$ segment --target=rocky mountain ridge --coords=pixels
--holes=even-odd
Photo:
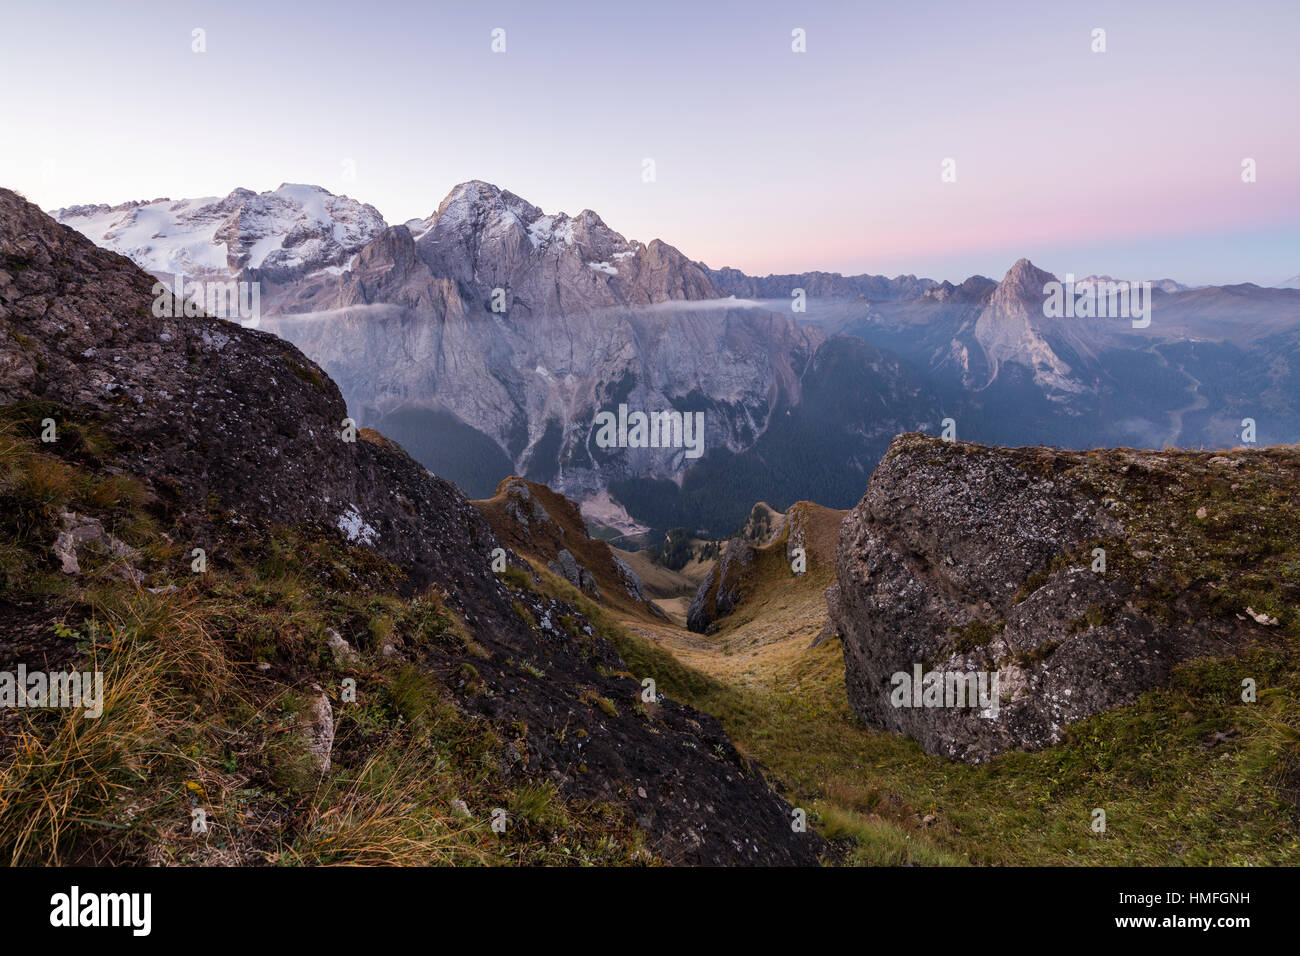
[[[501,541],[521,555],[532,558],[598,603],[625,613],[662,621],[664,614],[649,599],[638,575],[605,541],[589,537],[578,504],[540,484],[513,475],[503,481],[492,498],[472,502],[488,521]]]
[[[741,533],[727,540],[708,574],[701,582],[689,606],[686,623],[689,630],[703,634],[713,633],[719,624],[760,593],[773,590],[772,581],[783,582],[775,587],[782,587],[792,580],[811,585],[824,579],[835,560],[835,541],[846,513],[801,500],[782,513],[775,513],[763,502],[756,504]]]
[[[475,180],[455,187],[430,217],[388,227],[351,201],[289,187],[259,196],[240,190],[223,200],[144,205],[140,210],[60,209],[68,222],[150,266],[196,263],[218,250],[212,269],[262,282],[263,326],[300,346],[338,382],[353,417],[399,440],[419,461],[476,496],[487,496],[511,473],[551,485],[624,533],[689,525],[729,534],[739,501],[816,499],[846,508],[856,496],[828,476],[853,471],[864,479],[894,433],[915,429],[937,432],[941,418],[953,418],[963,438],[1010,444],[1231,445],[1245,417],[1255,420],[1269,443],[1300,436],[1300,291],[1244,286],[1189,289],[1165,279],[1153,284],[1151,326],[1136,330],[1128,320],[1048,316],[1044,286],[1056,278],[1022,258],[998,282],[975,275],[959,284],[926,279],[813,273],[755,278],[733,269],[710,269],[659,240],[645,244],[619,236],[593,212],[549,215],[513,193]],[[594,440],[595,414],[624,405],[643,412],[704,413],[707,433],[704,460],[687,458],[682,448],[600,448]],[[886,401],[883,417],[868,408],[834,409],[823,427],[837,435],[833,454],[788,421],[816,418],[806,398],[843,386],[846,364],[869,364],[869,390]],[[176,256],[160,257],[144,227],[164,213],[188,225],[226,223],[204,252],[189,232]],[[883,350],[885,362],[833,339],[841,333]],[[809,295],[807,314],[791,313],[788,302],[796,286]],[[757,474],[760,459],[772,477],[764,487]],[[157,228],[161,249],[176,228]],[[797,460],[818,463],[797,473]]]
[[[790,299],[796,289],[802,289],[808,298],[859,298],[873,301],[907,299],[923,294],[939,285],[935,280],[908,275],[890,277],[866,274],[850,276],[817,271],[797,274],[768,275],[761,277],[750,276],[730,266],[719,269],[708,269],[708,273],[714,284],[723,294],[752,299]]]
[[[232,560],[236,539],[251,549],[278,527],[294,528],[373,553],[397,568],[407,594],[433,589],[463,623],[469,642],[407,647],[413,665],[447,679],[464,711],[503,727],[530,726],[526,774],[573,798],[610,801],[638,820],[655,854],[668,862],[815,863],[823,845],[815,835],[792,833],[789,808],[732,747],[716,721],[664,698],[639,712],[640,676],[627,673],[618,654],[573,608],[551,597],[526,576],[493,573],[493,556],[500,544],[482,515],[450,484],[431,475],[392,441],[364,429],[351,440],[339,389],[314,363],[283,339],[213,318],[156,320],[151,313],[153,277],[49,218],[11,191],[0,192],[0,400],[39,433],[45,417],[70,436],[93,426],[107,437],[95,460],[144,481],[173,540],[202,549],[215,569]],[[145,567],[145,581],[183,569]]]

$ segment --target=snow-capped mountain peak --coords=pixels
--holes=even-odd
[[[576,312],[616,306],[657,304],[669,301],[716,298],[719,294],[703,268],[658,239],[648,244],[624,238],[588,208],[573,216],[561,212],[547,213],[513,193],[483,181],[473,180],[454,187],[430,218],[407,223],[420,259],[433,275],[453,279],[467,289],[510,289],[514,300],[535,311]]]
[[[127,256],[156,275],[229,276],[255,269],[270,279],[287,280],[329,267],[339,267],[387,227],[381,215],[371,206],[312,185],[286,183],[261,194],[239,187],[225,197],[131,202],[115,206],[75,206],[52,210],[51,215],[103,246]]]

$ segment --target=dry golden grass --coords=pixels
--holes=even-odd
[[[429,800],[429,767],[416,759],[410,748],[393,753],[382,752],[372,755],[356,773],[321,788],[313,797],[301,835],[278,855],[277,863],[297,865],[400,866],[445,865],[484,865],[495,861],[491,844],[497,840],[485,819],[469,820],[451,811],[448,805]]]
[[[205,641],[194,615],[184,607],[170,608],[151,595],[136,591],[135,600],[95,624],[89,636],[94,642],[90,659],[81,670],[103,670],[104,709],[98,717],[87,716],[81,708],[51,714],[36,712],[22,731],[11,760],[0,766],[0,847],[6,847],[10,864],[65,863],[71,851],[88,852],[110,830],[126,826],[108,819],[118,815],[124,800],[131,794],[139,813],[170,798],[147,784],[151,775],[165,764],[181,765],[187,761],[170,736],[187,720],[189,708],[172,690],[172,672],[205,669],[210,681],[220,678],[224,663]]]

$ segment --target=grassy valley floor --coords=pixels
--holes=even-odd
[[[1300,690],[1293,627],[1252,651],[1246,662],[1265,692],[1253,706],[1240,702],[1240,662],[1194,661],[1178,669],[1171,687],[1147,693],[1136,704],[1072,725],[1063,744],[1037,753],[1008,753],[977,767],[928,755],[911,739],[867,728],[848,707],[839,639],[810,646],[827,618],[823,591],[834,573],[824,562],[795,583],[784,561],[782,543],[758,551],[759,581],[741,608],[712,635],[696,635],[676,626],[625,620],[621,649],[636,673],[656,674],[661,691],[679,696],[720,718],[740,750],[764,764],[787,800],[808,810],[815,827],[843,850],[843,862],[858,865],[1279,865],[1300,861],[1300,831],[1297,827],[1297,701]],[[1106,833],[1091,830],[1095,808],[1106,810]]]

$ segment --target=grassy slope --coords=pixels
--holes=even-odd
[[[708,638],[629,622],[623,642],[642,646],[649,663],[662,654],[692,673],[681,678],[667,662],[659,685],[719,717],[740,748],[765,764],[791,802],[813,809],[823,834],[844,843],[850,863],[1093,864],[1280,864],[1300,862],[1300,526],[1300,449],[1232,452],[1234,466],[1210,465],[1210,454],[1169,453],[1135,473],[1125,452],[1085,452],[1077,467],[1101,493],[1120,497],[1129,527],[1128,548],[1157,550],[1171,565],[1168,579],[1159,583],[1169,614],[1193,596],[1207,614],[1239,615],[1248,606],[1279,618],[1278,627],[1258,627],[1258,642],[1239,660],[1195,660],[1179,668],[1170,687],[1146,693],[1136,704],[1073,725],[1062,745],[1037,753],[1009,753],[979,767],[927,756],[909,739],[867,729],[848,709],[838,640],[809,648],[826,614],[819,590],[832,576],[825,562],[812,562],[807,579],[792,580],[779,542],[760,551],[749,599]],[[1248,675],[1259,684],[1258,703],[1242,703],[1240,681]],[[1093,808],[1107,811],[1105,835],[1090,829]],[[1050,454],[1029,452],[1045,466]]]
[[[548,786],[523,783],[506,769],[526,747],[512,730],[463,715],[431,673],[380,653],[386,643],[413,652],[423,644],[468,641],[435,590],[406,601],[392,596],[397,571],[368,552],[283,529],[241,538],[233,525],[222,536],[231,543],[203,575],[190,572],[188,550],[168,535],[162,513],[138,482],[101,467],[107,439],[62,411],[58,445],[41,445],[29,423],[41,419],[40,409],[11,406],[0,411],[0,669],[59,659],[60,669],[103,670],[108,701],[100,719],[62,710],[4,709],[0,718],[0,859],[7,863],[472,864],[619,862],[647,859],[639,833],[613,807],[564,801]],[[152,592],[123,580],[120,560],[83,554],[81,575],[62,575],[49,551],[63,509],[99,518],[108,532],[139,550]],[[315,684],[332,698],[336,734],[331,769],[323,774],[309,756],[305,736]],[[359,652],[356,660],[339,662],[324,641],[327,626],[340,631]],[[498,806],[509,811],[506,834],[491,832],[489,813]],[[344,678],[356,680],[357,704],[340,700]],[[206,813],[208,833],[193,833],[194,809]],[[460,814],[452,801],[464,801],[472,816]]]
[[[432,592],[410,601],[390,596],[395,571],[366,552],[282,530],[235,546],[206,576],[189,574],[186,550],[167,536],[160,513],[136,482],[98,467],[103,440],[90,424],[64,426],[56,457],[23,425],[42,416],[8,409],[0,431],[0,645],[31,639],[58,653],[74,645],[108,675],[109,705],[99,721],[57,711],[6,710],[0,744],[0,857],[11,862],[408,863],[624,862],[646,858],[636,834],[611,807],[565,803],[547,788],[519,783],[504,772],[511,730],[464,717],[429,674],[381,655],[384,643],[464,642],[463,631]],[[546,586],[579,606],[619,648],[632,674],[655,676],[661,691],[717,715],[742,749],[765,764],[778,786],[856,863],[1277,864],[1297,860],[1300,783],[1300,516],[1300,452],[1272,449],[1229,456],[1240,464],[1228,471],[1209,465],[1210,456],[1170,453],[1144,476],[1125,475],[1123,452],[1090,453],[1087,468],[1099,491],[1124,495],[1132,548],[1157,548],[1170,559],[1169,608],[1193,594],[1207,613],[1237,615],[1248,605],[1280,619],[1240,661],[1194,661],[1180,668],[1172,685],[1124,708],[1075,725],[1063,745],[1035,754],[1008,754],[977,768],[927,756],[910,740],[864,728],[847,707],[838,643],[808,647],[822,622],[830,565],[815,545],[808,575],[792,580],[780,540],[760,550],[755,588],[743,607],[707,638],[643,621],[621,621],[545,571]],[[113,560],[86,561],[78,578],[59,573],[48,551],[61,509],[98,516],[111,533],[141,550],[151,586],[179,585],[176,591],[153,595],[115,577]],[[323,775],[306,760],[302,725],[313,682],[335,697],[334,767]],[[361,653],[356,663],[339,665],[324,644],[324,628],[338,628]],[[490,832],[485,810],[508,807],[513,825],[504,838]],[[336,688],[347,675],[358,681],[360,704],[341,705]],[[1239,702],[1243,674],[1259,682],[1259,703]],[[1108,811],[1105,836],[1088,829],[1094,806]],[[195,807],[208,813],[209,834],[190,832]],[[461,819],[451,801],[464,800],[476,815]]]
[[[630,551],[614,548],[613,551],[635,571],[642,582],[647,594],[657,597],[675,597],[692,594],[711,567],[712,561],[703,562],[693,558],[683,568],[675,571],[651,560],[648,549]]]
[[[628,551],[613,549],[615,553],[631,567],[641,580],[647,597],[678,626],[685,627],[689,606],[701,580],[707,575],[712,565],[712,559],[703,561],[693,557],[684,567],[676,571],[667,568],[650,559],[648,550]]]

